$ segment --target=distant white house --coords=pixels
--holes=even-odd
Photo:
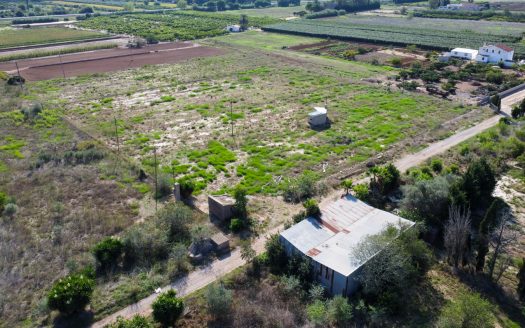
[[[473,11],[481,11],[483,8],[483,6],[471,3],[460,3],[458,4],[450,4],[443,6],[438,7],[438,10],[454,10]]]
[[[316,280],[324,286],[331,295],[349,295],[355,292],[359,286],[358,278],[362,267],[370,260],[373,255],[368,258],[355,258],[355,247],[368,236],[380,234],[390,225],[406,228],[413,226],[414,222],[402,218],[388,212],[377,209],[349,195],[339,199],[323,210],[319,219],[310,217],[305,219],[284,231],[280,235],[280,241],[289,256],[296,254],[305,256],[311,259]]]
[[[438,59],[445,62],[450,58],[458,58],[466,60],[474,60],[479,63],[496,64],[503,63],[504,66],[509,67],[514,64],[513,60],[514,50],[506,45],[500,44],[493,45],[485,43],[484,45],[477,50],[465,48],[454,48],[449,52],[445,52],[440,55]]]
[[[226,27],[226,30],[229,32],[240,32],[241,30],[241,29],[240,25],[230,25]]]
[[[478,54],[478,51],[473,49],[463,48],[455,48],[451,50],[450,55],[452,57],[468,60],[474,60]]]
[[[500,62],[507,66],[511,66],[515,63],[513,61],[514,49],[502,44],[498,44],[494,45],[485,43],[479,50],[478,54],[476,57],[476,62],[499,64]]]
[[[314,107],[314,111],[310,112],[308,115],[309,119],[308,120],[309,124],[313,127],[326,125],[328,123],[327,110],[325,107]]]

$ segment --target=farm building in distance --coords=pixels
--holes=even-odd
[[[310,112],[308,115],[309,119],[308,120],[310,126],[315,127],[323,126],[327,124],[328,122],[327,113],[327,109],[324,107],[314,107],[314,111]]]
[[[474,60],[479,63],[496,64],[502,63],[505,67],[509,67],[513,65],[514,49],[502,44],[493,45],[485,43],[484,45],[477,50],[465,48],[455,48],[448,52],[443,53],[438,57],[442,61],[448,61],[449,58],[458,58],[466,60]]]
[[[226,27],[226,30],[229,32],[241,32],[241,28],[240,25],[230,25]]]
[[[478,54],[476,58],[476,61],[484,63],[494,63],[496,64],[502,62],[506,66],[512,66],[513,60],[514,50],[506,45],[501,44],[493,45],[485,43],[479,50]]]
[[[450,56],[453,57],[468,60],[474,60],[478,54],[478,51],[473,49],[461,48],[456,48],[452,50],[451,49]]]
[[[349,295],[356,291],[359,286],[357,278],[361,268],[370,258],[360,262],[353,256],[353,248],[368,236],[380,233],[390,225],[396,225],[410,228],[414,223],[390,213],[373,207],[349,195],[331,204],[327,209],[323,210],[320,219],[310,217],[305,219],[281,233],[280,240],[288,255],[300,254],[309,257],[312,261],[315,277],[332,295]]]

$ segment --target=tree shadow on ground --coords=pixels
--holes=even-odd
[[[94,314],[90,311],[84,311],[79,313],[67,316],[63,315],[59,315],[53,319],[53,328],[80,328],[89,327],[93,324]]]

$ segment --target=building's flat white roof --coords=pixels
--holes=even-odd
[[[464,53],[477,54],[478,52],[478,50],[471,49],[465,48],[455,48],[450,52],[459,52]]]
[[[334,235],[335,233],[323,227],[319,221],[314,218],[307,218],[287,229],[280,234],[300,251],[306,254],[311,249],[325,241]]]
[[[410,227],[415,223],[388,212],[377,209],[349,195],[338,200],[323,210],[320,221],[309,217],[280,234],[299,250],[317,262],[326,266],[347,277],[367,261],[360,262],[353,257],[353,248],[368,236],[379,234],[390,225]]]
[[[310,116],[326,115],[327,113],[327,109],[324,107],[314,107],[314,111],[310,112],[309,115]]]

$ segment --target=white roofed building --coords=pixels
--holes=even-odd
[[[459,58],[467,60],[475,60],[477,55],[478,55],[478,50],[471,49],[465,48],[455,48],[450,51],[450,56],[452,57]]]
[[[313,127],[326,125],[328,123],[327,110],[325,107],[314,107],[314,111],[313,111],[308,114],[309,118],[308,120],[309,124]]]
[[[479,50],[478,54],[476,57],[476,61],[484,63],[490,63],[497,64],[502,63],[506,66],[512,66],[513,62],[514,49],[502,44],[498,44],[494,45],[485,43]]]
[[[288,255],[301,254],[310,258],[314,266],[315,278],[332,294],[349,295],[356,291],[359,285],[357,278],[361,268],[368,260],[360,261],[353,256],[354,247],[368,236],[382,233],[389,225],[411,227],[414,223],[388,212],[377,209],[349,195],[338,200],[323,210],[320,219],[312,218],[305,219],[281,233],[280,239]]]

